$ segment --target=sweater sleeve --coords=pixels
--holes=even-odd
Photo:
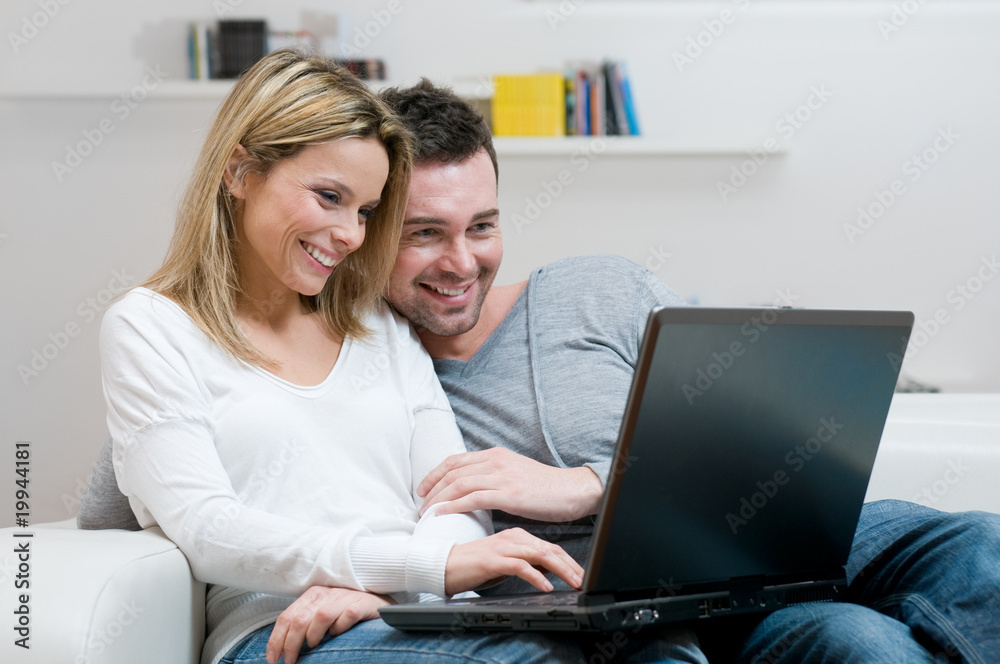
[[[394,565],[385,563],[394,555],[391,545],[378,539],[357,539],[352,546],[351,553],[357,575],[366,588],[379,592],[388,592],[421,584],[434,588],[433,594],[444,596],[444,571],[451,546],[487,536],[493,532],[491,514],[487,511],[437,516],[432,508],[420,519],[412,536],[425,553],[405,564],[399,559]],[[413,419],[413,433],[410,447],[411,495],[418,509],[424,501],[415,491],[422,479],[448,456],[466,452],[452,409],[436,375],[431,359],[406,321],[396,316],[396,330],[402,350],[400,359],[405,366],[408,398]],[[437,548],[430,548],[432,541]]]
[[[102,376],[108,408],[108,423],[114,442],[114,468],[119,483],[144,527],[159,525],[187,556],[195,577],[205,582],[275,594],[296,595],[315,584],[366,590],[442,593],[444,565],[455,538],[406,536],[377,537],[365,527],[337,527],[307,523],[246,505],[236,493],[214,445],[214,434],[206,387],[197,370],[201,352],[222,352],[180,323],[171,326],[171,303],[138,295],[112,306],[102,322],[101,341]],[[392,570],[392,587],[368,587],[354,566],[352,543],[379,541],[388,556],[378,563]]]

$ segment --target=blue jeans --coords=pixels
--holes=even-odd
[[[821,603],[798,605],[775,612],[762,621],[744,645],[739,662],[757,664],[888,662],[895,664],[954,662],[984,664],[1000,662],[1000,515],[981,512],[945,513],[905,501],[886,500],[864,505],[846,569],[851,603]]]
[[[425,664],[471,662],[483,664],[520,664],[566,662],[585,664],[605,664],[622,661],[635,662],[708,663],[697,647],[697,638],[686,629],[666,632],[655,638],[644,632],[638,635],[629,630],[613,635],[570,635],[526,633],[403,633],[388,626],[381,620],[372,620],[357,625],[345,633],[335,637],[328,636],[313,649],[304,650],[298,661],[302,664],[352,663],[387,664]],[[273,626],[269,625],[257,630],[225,655],[219,664],[265,664],[265,648]]]

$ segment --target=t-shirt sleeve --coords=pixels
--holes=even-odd
[[[79,504],[76,517],[78,528],[82,530],[116,529],[135,530],[141,529],[131,508],[127,497],[119,490],[112,463],[113,441],[109,436],[101,451],[86,491]]]
[[[635,284],[634,297],[632,302],[630,315],[620,318],[624,324],[619,327],[620,345],[625,351],[625,360],[634,369],[638,361],[638,357],[650,310],[663,306],[683,306],[687,303],[675,292],[658,279],[653,273],[646,269],[621,260],[625,267],[615,266],[616,269],[625,269]],[[583,464],[597,474],[603,486],[607,486],[607,481],[611,471],[613,460],[610,453],[614,448],[614,440],[609,439],[600,448],[602,452],[597,460]],[[606,449],[609,453],[602,453]]]
[[[638,360],[638,353],[646,326],[649,313],[654,308],[665,306],[683,306],[687,304],[677,293],[668,287],[649,271],[643,268],[641,272],[641,278],[636,298],[636,303],[634,309],[634,326],[636,343],[635,348],[635,355],[632,359],[633,368]]]

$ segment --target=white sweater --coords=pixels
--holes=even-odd
[[[428,356],[407,324],[385,305],[365,323],[374,333],[370,341],[345,340],[335,367],[320,385],[296,386],[260,368],[233,359],[212,342],[175,302],[144,288],[136,288],[108,310],[102,322],[100,339],[103,382],[118,483],[143,527],[157,525],[186,554],[196,578],[210,584],[207,612],[210,632],[202,661],[217,661],[239,638],[272,621],[299,593],[316,584],[392,593],[444,593],[444,566],[453,544],[488,535],[489,517],[483,514],[418,518],[417,484],[444,456],[465,451],[451,410]]]

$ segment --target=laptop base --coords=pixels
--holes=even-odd
[[[726,591],[677,596],[662,595],[624,601],[607,594],[605,601],[590,596],[584,606],[583,594],[577,591],[557,591],[547,594],[537,593],[496,598],[488,597],[387,606],[380,609],[381,617],[392,627],[406,631],[470,631],[611,632],[625,629],[636,630],[651,626],[727,616],[772,612],[788,606],[809,602],[843,601],[846,596],[846,580],[754,588],[743,591]]]

